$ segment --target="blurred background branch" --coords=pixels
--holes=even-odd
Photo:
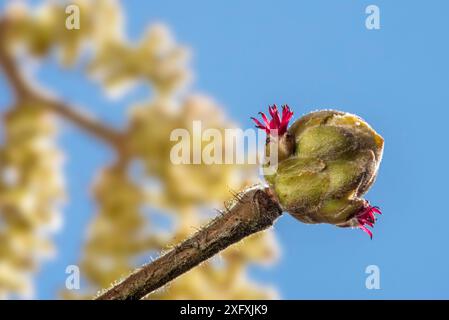
[[[113,146],[117,146],[123,143],[123,139],[121,134],[115,130],[90,117],[61,101],[56,100],[33,88],[31,83],[25,78],[25,74],[20,70],[12,54],[8,49],[6,35],[10,28],[14,28],[14,24],[8,22],[7,16],[0,19],[0,63],[3,70],[15,95],[17,100],[31,100],[38,106],[44,106],[56,114],[61,116],[79,126],[84,130],[99,138],[109,143]]]

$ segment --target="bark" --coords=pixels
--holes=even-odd
[[[143,297],[166,284],[229,246],[238,242],[242,239],[253,234],[266,229],[273,225],[275,221],[283,212],[276,201],[270,195],[267,189],[258,186],[247,190],[236,196],[236,202],[195,234],[156,260],[147,264],[136,270],[125,279],[98,296],[96,300],[135,300]]]

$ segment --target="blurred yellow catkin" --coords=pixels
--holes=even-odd
[[[236,126],[223,115],[222,109],[210,98],[186,93],[186,80],[190,79],[187,50],[177,45],[163,25],[152,25],[137,44],[131,43],[124,37],[122,9],[115,0],[78,0],[69,2],[79,7],[80,15],[80,29],[70,30],[64,27],[66,18],[65,5],[51,1],[44,2],[38,9],[12,3],[0,17],[0,21],[7,21],[7,28],[3,28],[0,41],[0,50],[15,57],[20,53],[39,58],[56,52],[63,67],[78,67],[78,58],[85,48],[90,54],[85,73],[100,83],[107,93],[123,92],[133,84],[147,85],[151,94],[149,99],[130,107],[125,129],[119,132],[120,140],[109,140],[117,156],[96,175],[92,188],[97,207],[87,231],[87,237],[80,258],[81,275],[84,279],[81,291],[63,291],[64,298],[90,298],[99,290],[128,274],[133,268],[166,250],[192,233],[211,218],[214,208],[221,207],[224,201],[231,197],[231,193],[255,181],[255,168],[241,165],[175,165],[170,162],[170,150],[175,142],[170,141],[170,132],[177,127],[192,131],[192,121],[201,120],[203,128],[215,128],[221,130]],[[39,265],[40,257],[50,252],[52,245],[49,232],[58,220],[60,204],[64,197],[63,180],[61,170],[61,153],[55,145],[54,108],[47,106],[35,95],[18,90],[17,101],[3,117],[4,139],[0,152],[0,297],[18,296],[32,292],[32,278]],[[277,293],[273,289],[253,282],[246,274],[248,263],[267,263],[273,261],[279,251],[271,230],[252,237],[226,250],[218,256],[180,277],[165,288],[154,293],[148,298],[167,299],[232,299],[275,298]],[[170,223],[161,227],[152,219],[155,214],[167,217]],[[141,172],[133,174],[133,167],[141,168]],[[67,116],[67,112],[58,112],[58,116]],[[70,117],[76,123],[80,118]]]

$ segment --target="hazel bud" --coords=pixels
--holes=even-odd
[[[263,123],[253,118],[257,127],[267,132],[267,150],[277,147],[278,163],[275,172],[264,176],[282,208],[304,223],[327,223],[342,227],[358,227],[372,237],[372,232],[366,226],[373,227],[376,220],[375,215],[381,213],[378,207],[371,206],[363,197],[375,180],[382,157],[384,141],[364,120],[353,114],[331,110],[312,112],[296,120],[287,130],[288,122],[293,115],[288,106],[283,106],[281,117],[275,105],[268,109],[272,117],[270,121],[262,114]],[[269,157],[269,150],[265,154]]]

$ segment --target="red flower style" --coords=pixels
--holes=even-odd
[[[288,124],[293,115],[293,113],[290,109],[288,105],[282,106],[282,116],[280,116],[276,104],[269,107],[269,113],[272,118],[270,122],[267,117],[264,113],[260,112],[258,113],[262,116],[263,124],[257,119],[253,117],[251,118],[255,123],[257,128],[264,130],[269,135],[275,135],[272,130],[277,130],[277,135],[281,136],[287,132]]]
[[[356,218],[359,225],[358,227],[369,235],[372,240],[373,235],[371,230],[369,230],[366,226],[374,227],[376,220],[375,214],[382,214],[379,207],[375,206],[371,206],[368,202],[366,206],[359,214],[357,214],[355,218]]]

